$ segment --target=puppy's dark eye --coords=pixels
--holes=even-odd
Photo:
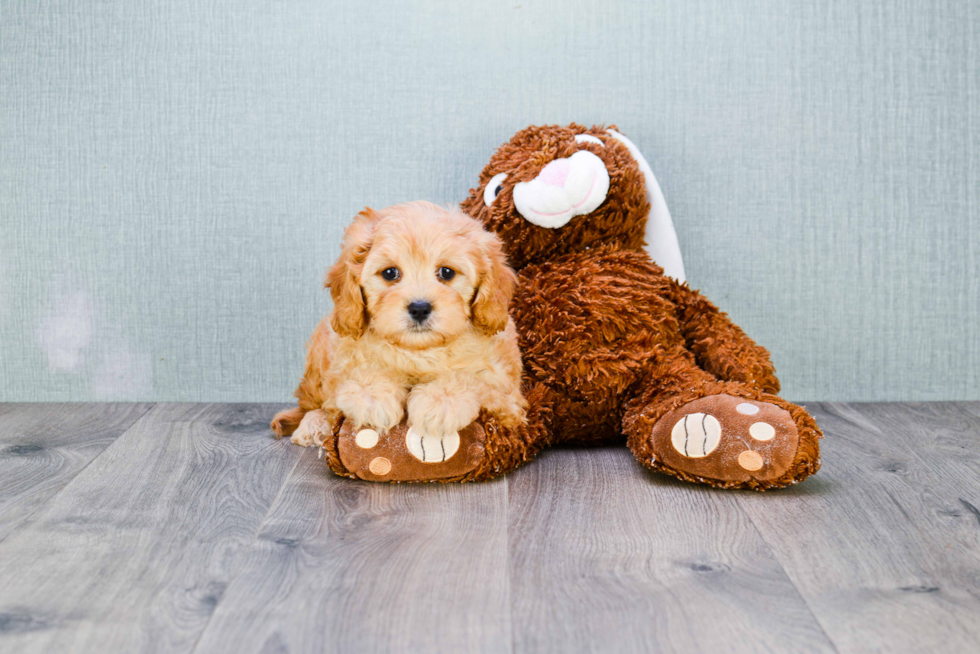
[[[400,278],[401,274],[399,269],[395,267],[391,267],[381,271],[381,276],[387,281],[395,281]]]
[[[448,267],[443,266],[438,269],[437,274],[438,278],[444,281],[448,281],[454,278],[457,272]]]

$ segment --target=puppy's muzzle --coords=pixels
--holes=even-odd
[[[432,304],[427,301],[416,300],[410,303],[407,308],[408,314],[415,323],[420,324],[424,323],[432,313]]]

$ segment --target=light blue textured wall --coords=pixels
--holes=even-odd
[[[447,203],[462,200],[494,147],[528,123],[616,122],[650,159],[674,215],[690,278],[773,353],[788,397],[803,400],[980,399],[980,109],[980,5],[936,0],[796,3],[783,0],[600,1],[254,2],[182,0],[24,3],[0,2],[0,400],[287,400],[301,371],[304,340],[330,303],[319,285],[346,223],[359,208],[421,198]]]

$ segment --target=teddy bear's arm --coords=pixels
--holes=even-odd
[[[671,280],[674,300],[678,307],[681,328],[688,345],[700,367],[723,380],[750,384],[770,393],[778,393],[780,386],[768,351],[749,337],[709,300],[687,286]]]

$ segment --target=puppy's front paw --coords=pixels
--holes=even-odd
[[[314,410],[306,413],[303,417],[300,424],[289,440],[294,444],[305,447],[313,445],[321,446],[326,438],[333,430],[333,419],[330,414],[322,410]]]
[[[369,427],[384,433],[398,425],[404,417],[404,406],[406,391],[395,386],[367,388],[355,382],[346,382],[339,388],[336,400],[337,406],[346,417],[358,429]]]
[[[415,386],[409,395],[408,404],[409,424],[424,435],[442,437],[453,435],[474,421],[479,414],[480,404],[475,395],[466,392],[458,393],[449,392],[443,387],[432,384]]]

